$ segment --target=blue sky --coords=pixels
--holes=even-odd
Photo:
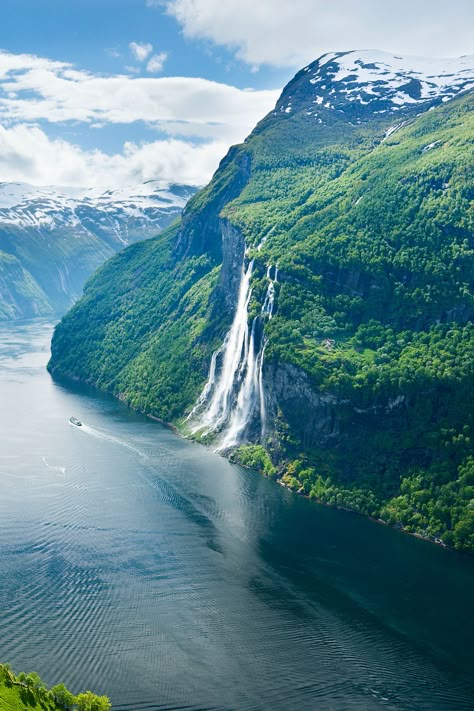
[[[78,184],[111,186],[156,178],[201,184],[207,181],[230,144],[243,140],[258,120],[272,108],[281,89],[300,67],[327,51],[369,47],[401,53],[448,57],[474,53],[471,28],[474,24],[472,0],[452,0],[448,5],[437,0],[398,0],[397,7],[380,0],[342,0],[331,4],[324,0],[172,0],[3,0],[0,36],[0,181],[22,181],[37,184]]]
[[[150,6],[143,0],[3,0],[0,34],[0,47],[16,53],[29,53],[61,61],[69,61],[86,70],[112,73],[128,72],[126,68],[133,66],[146,76],[146,63],[136,62],[129,48],[129,42],[151,43],[156,53],[167,51],[166,75],[202,77],[244,88],[280,88],[294,73],[293,68],[267,65],[254,72],[249,64],[235,58],[235,53],[206,40],[186,39],[177,20],[165,12],[164,6]]]

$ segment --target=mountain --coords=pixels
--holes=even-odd
[[[298,73],[286,88],[277,105],[277,110],[287,113],[303,110],[318,120],[320,108],[342,112],[359,120],[386,113],[395,115],[409,107],[419,106],[423,111],[442,102],[448,101],[461,93],[474,88],[473,57],[462,57],[458,59],[436,60],[419,57],[404,58],[377,51],[339,52],[327,54]]]
[[[474,550],[474,417],[471,404],[474,390],[474,151],[474,57],[434,62],[365,51],[331,53],[302,69],[285,88],[274,110],[264,118],[242,145],[232,147],[209,184],[189,201],[180,221],[152,240],[132,246],[107,263],[89,282],[83,297],[56,328],[49,367],[54,376],[83,380],[116,395],[137,409],[178,425],[183,432],[315,499],[364,513],[463,550]]]
[[[109,257],[131,243],[154,236],[180,214],[188,198],[195,192],[195,188],[181,185],[171,185],[158,181],[152,181],[132,188],[117,190],[39,188],[23,184],[0,183],[0,319],[27,317],[66,310],[79,295],[88,276]]]

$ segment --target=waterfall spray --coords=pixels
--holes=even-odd
[[[250,285],[253,268],[253,260],[247,268],[243,267],[236,311],[231,327],[222,345],[212,356],[208,380],[188,419],[195,422],[192,431],[202,435],[213,433],[219,434],[217,452],[240,444],[257,412],[260,418],[262,437],[266,428],[266,416],[263,380],[263,364],[266,341],[264,334],[259,334],[260,327],[264,318],[272,319],[275,295],[274,281],[270,277],[272,266],[268,267],[267,272],[268,286],[260,316],[253,319],[250,331],[248,321],[248,308],[252,292]],[[223,362],[218,373],[218,361]]]

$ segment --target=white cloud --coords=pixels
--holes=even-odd
[[[102,76],[76,70],[70,64],[52,61],[28,55],[15,55],[0,51],[0,120],[4,123],[35,122],[43,120],[53,123],[69,121],[125,124],[138,121],[144,121],[166,132],[169,122],[176,136],[176,122],[182,122],[188,135],[209,137],[209,127],[215,126],[221,136],[225,133],[229,142],[243,140],[256,124],[275,104],[279,91],[266,90],[260,91],[242,90],[232,86],[199,78],[181,77],[139,78],[123,75]]]
[[[198,185],[208,181],[228,147],[226,142],[216,141],[196,146],[181,140],[172,139],[156,141],[139,145],[129,142],[125,144],[121,153],[108,155],[98,150],[86,151],[62,139],[51,140],[38,126],[19,125],[9,129],[0,126],[0,180],[7,182],[24,182],[35,185],[77,186],[98,187],[120,187],[155,179],[160,179]]]
[[[474,3],[470,0],[415,0],[399,0],[396,4],[382,0],[340,0],[334,3],[323,0],[181,0],[146,0],[149,7],[165,6],[181,25],[186,37],[207,39],[235,50],[238,57],[252,65],[269,64],[277,66],[301,67],[328,51],[374,48],[401,53],[429,56],[455,56],[474,53],[472,30],[474,23]]]
[[[114,59],[117,59],[121,57],[121,55],[117,48],[111,47],[104,50],[106,54],[110,57]]]
[[[130,42],[129,45],[130,50],[137,61],[142,62],[146,60],[153,50],[152,44],[146,43]]]
[[[37,185],[54,184],[58,185],[119,186],[151,179],[163,179],[202,185],[208,180],[231,144],[242,141],[255,125],[275,104],[279,92],[241,90],[231,86],[196,78],[174,77],[160,78],[119,75],[105,76],[77,70],[71,64],[28,55],[16,55],[0,51],[0,181],[20,181]],[[53,139],[47,135],[47,125],[69,122],[80,132],[96,126],[106,130],[108,125],[141,122],[166,134],[170,138],[139,144],[125,143],[121,152],[109,155],[99,150],[91,151],[62,139]],[[164,62],[164,56],[156,55],[156,61]]]
[[[159,52],[161,53],[152,55],[147,64],[146,68],[148,72],[153,73],[158,73],[162,71],[164,64],[168,57],[167,52]]]
[[[45,70],[58,73],[72,68],[71,64],[64,62],[54,61],[46,58],[25,54],[15,54],[5,51],[0,50],[0,80],[6,78],[10,72],[18,72],[30,70],[34,68],[38,70]]]
[[[275,104],[280,91],[250,91],[198,78],[174,77],[138,77],[123,75],[104,76],[78,70],[71,64],[28,55],[16,55],[0,50],[0,181],[20,181],[37,185],[54,184],[59,185],[118,186],[150,179],[162,179],[203,185],[210,177],[231,144],[241,142],[258,122]],[[148,127],[168,135],[167,139],[138,144],[125,143],[121,152],[109,155],[99,150],[86,150],[65,140],[48,137],[48,125],[65,123],[73,124],[78,133],[97,127],[105,131],[110,124],[146,123]],[[164,61],[164,57],[157,54],[156,61]]]

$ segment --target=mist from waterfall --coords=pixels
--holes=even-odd
[[[266,413],[263,380],[263,365],[266,340],[263,331],[264,319],[272,319],[275,299],[275,288],[278,272],[275,267],[275,279],[271,279],[271,265],[267,270],[268,287],[260,315],[254,318],[249,330],[248,309],[252,293],[250,283],[254,265],[252,260],[247,267],[243,266],[236,312],[230,329],[222,345],[212,356],[208,380],[196,404],[188,418],[193,424],[192,433],[202,436],[214,433],[218,436],[216,451],[224,450],[237,445],[242,441],[255,416],[259,415],[262,438],[266,430]],[[219,370],[219,360],[222,364]]]

